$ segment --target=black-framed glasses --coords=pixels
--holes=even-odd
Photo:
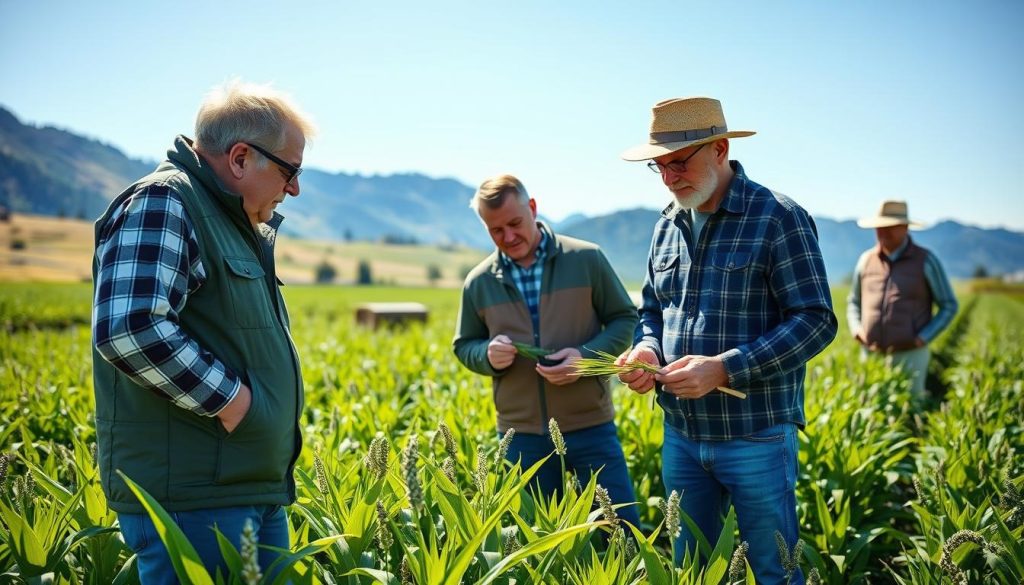
[[[661,173],[668,169],[677,174],[685,172],[686,168],[686,163],[704,147],[707,143],[701,145],[688,156],[681,160],[669,162],[663,165],[652,160],[647,163],[647,167],[656,173]]]
[[[243,143],[252,148],[280,167],[284,171],[283,175],[286,180],[286,184],[289,184],[302,173],[303,169],[299,166],[296,166],[281,159],[262,147],[251,143]]]

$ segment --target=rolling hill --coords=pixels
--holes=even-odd
[[[474,212],[466,205],[475,189],[450,178],[434,178],[415,173],[375,176],[327,172],[310,168],[302,175],[302,196],[290,200],[280,209],[287,219],[281,230],[293,240],[422,244],[443,249],[475,248],[474,257],[493,247]],[[156,163],[129,158],[115,147],[53,127],[38,127],[21,123],[14,114],[0,107],[0,205],[14,212],[91,220],[100,214],[109,200],[126,186],[155,167]],[[991,275],[1024,271],[1024,234],[1014,231],[973,227],[953,221],[946,221],[914,234],[917,242],[936,251],[952,278],[966,278],[982,267]],[[575,214],[554,225],[559,231],[599,243],[623,279],[634,283],[642,279],[651,233],[659,212],[652,209],[631,209],[594,217]],[[816,217],[819,236],[830,279],[837,283],[849,275],[859,254],[874,243],[873,231],[858,228],[854,222]],[[324,250],[331,246],[316,244]]]

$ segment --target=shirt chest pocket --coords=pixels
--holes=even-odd
[[[688,269],[688,260],[685,267],[681,254],[677,252],[659,255],[653,259],[651,265],[654,289],[663,307],[682,304],[682,293],[685,289],[686,270]]]
[[[749,251],[724,251],[711,254],[710,270],[705,271],[703,282],[705,289],[714,292],[714,297],[719,305],[716,309],[725,313],[741,312],[750,310],[751,295],[762,289],[754,279],[759,278],[753,267],[752,256]]]
[[[264,269],[257,260],[249,258],[231,257],[225,257],[224,261],[227,269],[231,302],[237,324],[243,328],[263,328],[270,327],[272,323],[272,306],[269,296],[271,294],[266,282]]]
[[[751,263],[751,252],[736,251],[734,252],[717,252],[712,255],[712,265],[716,270],[728,273],[747,271]]]

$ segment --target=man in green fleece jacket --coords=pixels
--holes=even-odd
[[[507,174],[484,181],[471,201],[498,249],[471,271],[465,280],[457,329],[453,344],[456,356],[469,370],[491,377],[500,433],[516,430],[506,458],[527,468],[556,449],[549,434],[548,420],[555,419],[566,443],[565,465],[585,484],[599,470],[598,483],[607,489],[613,502],[631,504],[617,510],[621,518],[635,525],[639,523],[634,491],[616,429],[609,382],[605,377],[580,377],[575,371],[574,362],[597,351],[615,354],[628,347],[637,319],[636,309],[603,253],[595,244],[555,234],[537,218],[536,204],[519,180]],[[552,457],[537,474],[537,486],[544,494],[556,494],[562,486],[560,461]],[[552,350],[541,362],[517,355],[514,341]]]
[[[293,468],[302,446],[298,420],[304,403],[299,361],[291,339],[289,319],[275,273],[273,246],[282,217],[273,210],[288,196],[297,196],[306,138],[314,131],[310,122],[286,96],[268,87],[232,82],[208,95],[197,116],[195,142],[180,135],[158,168],[116,196],[95,227],[93,343],[99,476],[110,507],[117,512],[124,541],[135,551],[142,584],[177,583],[171,560],[152,521],[119,473],[139,484],[169,512],[211,572],[226,570],[213,529],[214,525],[238,548],[243,528],[250,524],[260,545],[289,548],[288,520],[283,506],[295,501]],[[264,574],[279,553],[260,546],[259,563]]]

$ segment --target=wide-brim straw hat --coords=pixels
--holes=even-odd
[[[652,110],[653,115],[650,129],[649,142],[628,149],[620,156],[627,161],[639,161],[651,159],[683,149],[689,146],[704,144],[725,138],[737,138],[754,135],[754,131],[729,131],[725,120],[720,101],[705,97],[667,99],[656,104]]]
[[[862,228],[878,228],[891,227],[901,225],[906,225],[911,228],[916,229],[924,228],[924,224],[912,221],[909,218],[907,202],[903,201],[888,200],[882,202],[877,216],[864,218],[857,221],[857,225]]]

